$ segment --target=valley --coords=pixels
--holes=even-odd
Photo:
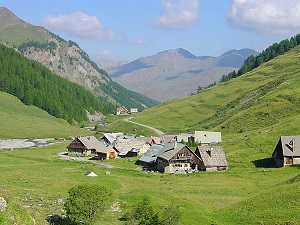
[[[0,195],[7,203],[5,210],[0,210],[0,224],[8,225],[13,224],[67,224],[65,204],[69,197],[69,190],[79,185],[101,185],[112,193],[108,208],[100,212],[93,225],[129,224],[133,221],[126,220],[134,208],[146,197],[150,199],[154,212],[160,215],[170,205],[178,207],[177,213],[181,215],[179,225],[231,225],[240,224],[255,225],[259,224],[270,225],[300,224],[299,205],[300,164],[281,167],[275,166],[272,156],[281,136],[300,136],[300,77],[300,36],[273,45],[273,49],[248,60],[249,64],[244,64],[237,73],[229,74],[219,83],[202,89],[191,95],[171,96],[149,88],[155,99],[164,101],[162,103],[126,89],[112,81],[106,72],[98,67],[74,41],[66,41],[43,28],[34,26],[22,21],[6,8],[0,7],[0,41],[5,44],[0,46],[1,65],[0,80],[0,140],[16,139],[21,140],[46,139],[50,138],[51,145],[40,147],[16,146],[6,146],[0,149]],[[100,141],[104,133],[120,132],[137,137],[156,137],[163,134],[169,135],[190,134],[196,131],[222,132],[222,143],[228,163],[228,170],[220,172],[200,172],[180,174],[148,171],[137,162],[141,156],[112,158],[99,162],[84,156],[75,158],[62,155],[75,137],[94,136]],[[200,85],[197,80],[187,78],[192,74],[203,72],[197,62],[188,60],[199,58],[181,48],[160,53],[169,60],[171,54],[176,55],[173,66],[184,67],[185,63],[190,69],[190,74],[179,78],[179,73],[186,73],[187,68],[180,72],[162,67],[144,73],[150,83],[139,81],[139,73],[134,80],[143,83],[144,87],[150,87],[163,80],[173,89],[175,80],[179,79],[189,91]],[[127,72],[155,67],[149,58],[142,58],[124,66]],[[229,72],[240,66],[222,60],[229,55],[224,55],[220,58],[202,58],[206,64],[223,65]],[[114,109],[121,105],[140,109],[137,114],[115,115]],[[150,76],[164,70],[172,71],[159,81],[157,77],[151,81]],[[299,143],[294,140],[288,145],[294,154],[299,153]],[[117,79],[127,75],[116,68],[113,76]],[[87,114],[98,114],[99,121],[88,120]],[[49,218],[54,215],[64,220],[57,222],[49,222]],[[90,177],[85,175],[92,171],[98,176]],[[216,75],[216,71],[210,67],[212,74]],[[195,152],[197,147],[193,146],[190,151]],[[82,84],[77,86],[68,80]],[[163,61],[160,57],[156,65]],[[139,88],[136,82],[132,87]],[[84,129],[91,126],[96,129]],[[16,31],[21,36],[14,36]]]

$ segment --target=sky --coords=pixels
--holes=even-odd
[[[42,26],[65,39],[74,41],[96,61],[108,60],[127,61],[132,61],[141,57],[150,56],[169,49],[183,48],[198,56],[218,56],[229,50],[235,49],[250,48],[260,52],[272,44],[300,33],[300,0],[25,0],[0,0],[0,6],[6,7],[21,19],[34,25]]]

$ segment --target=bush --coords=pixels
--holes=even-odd
[[[79,185],[74,187],[69,190],[69,197],[66,202],[64,206],[65,210],[66,210],[66,214],[69,220],[75,223],[87,224],[91,224],[97,218],[104,214],[104,211],[107,207],[111,196],[111,192],[104,187],[97,185],[89,185],[83,184],[85,185]]]

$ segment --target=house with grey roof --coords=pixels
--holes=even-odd
[[[282,167],[287,165],[300,164],[300,136],[281,136],[272,155],[277,166]]]
[[[85,136],[83,137],[76,137],[67,147],[69,156],[70,155],[83,156],[87,156],[93,153],[95,154],[97,150],[100,146],[100,142],[93,136]]]
[[[129,138],[124,139],[120,138],[118,138],[116,144],[115,142],[114,146],[119,153],[117,154],[121,157],[131,157],[140,155],[145,152],[150,148],[150,144],[145,142],[143,139]]]
[[[187,146],[181,143],[177,143],[175,140],[174,142],[170,142],[166,144],[157,156],[157,167],[158,171],[166,173],[187,173],[191,172],[198,171],[198,169],[201,164],[201,159]]]
[[[157,158],[157,154],[158,156],[163,148],[163,145],[157,144],[153,144],[141,157],[137,162],[137,164],[139,164],[147,168],[149,169],[147,170],[157,170],[157,166],[156,162]]]
[[[198,146],[195,152],[196,155],[201,159],[200,164],[200,168],[201,170],[210,171],[224,171],[228,169],[228,164],[224,150],[223,146],[219,146],[201,145],[203,146]]]

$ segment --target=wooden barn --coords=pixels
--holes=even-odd
[[[94,136],[85,136],[83,137],[77,137],[67,146],[68,152],[69,155],[80,156],[87,156],[91,154],[95,154],[98,147],[99,147],[100,143]]]
[[[204,145],[202,146],[198,146],[195,152],[196,155],[201,159],[200,164],[200,168],[201,170],[210,171],[224,171],[228,169],[228,164],[224,150],[223,146],[216,146]]]
[[[281,136],[272,155],[277,166],[282,167],[287,165],[300,164],[300,136]]]
[[[199,166],[201,165],[201,161],[199,157],[187,146],[181,143],[177,143],[176,141],[168,143],[167,143],[160,152],[160,153],[157,157],[157,167],[158,171],[166,173],[188,173],[198,171]]]

